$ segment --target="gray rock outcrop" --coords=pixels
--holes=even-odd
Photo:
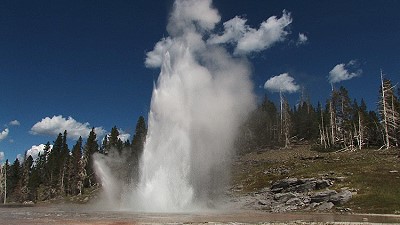
[[[352,192],[345,190],[338,192],[334,190],[330,190],[329,187],[333,185],[333,180],[322,178],[321,179],[311,178],[300,179],[296,178],[287,178],[272,183],[270,188],[265,188],[248,196],[243,200],[245,203],[245,207],[255,209],[259,209],[274,212],[283,212],[299,210],[330,211],[334,207],[348,202],[352,197]]]

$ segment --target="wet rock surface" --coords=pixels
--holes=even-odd
[[[334,179],[318,178],[306,178],[302,179],[294,178],[289,178],[285,179],[279,180],[271,184],[270,188],[265,188],[259,191],[240,198],[235,201],[243,202],[244,208],[255,209],[271,212],[309,211],[314,211],[323,212],[332,210],[334,208],[346,203],[352,198],[353,194],[351,191],[347,190],[336,191],[328,188],[333,185]]]

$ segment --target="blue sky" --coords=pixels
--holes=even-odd
[[[18,154],[22,154],[33,146],[54,141],[57,129],[68,127],[75,129],[71,131],[70,148],[75,138],[93,126],[101,133],[108,133],[114,125],[132,137],[137,118],[141,115],[148,116],[153,83],[158,77],[159,69],[146,69],[144,62],[146,55],[161,38],[168,36],[166,29],[167,21],[173,1],[149,1],[145,0],[131,1],[49,1],[5,0],[0,3],[0,150],[0,160],[7,158],[13,161]],[[378,94],[380,68],[395,83],[399,82],[400,66],[400,1],[244,1],[214,0],[213,4],[221,16],[221,22],[216,28],[218,34],[224,32],[222,23],[237,16],[247,19],[247,25],[256,29],[271,16],[283,17],[283,9],[290,13],[292,21],[285,29],[287,36],[264,51],[253,53],[249,56],[252,67],[255,94],[261,98],[266,93],[276,100],[277,94],[264,89],[264,83],[272,77],[286,73],[292,77],[297,85],[304,86],[315,105],[317,101],[325,102],[330,93],[329,73],[336,67],[335,74],[356,75],[351,79],[338,82],[335,86],[344,85],[352,98],[365,99],[370,110],[375,110]],[[290,93],[291,104],[295,104],[300,94]],[[299,41],[300,34],[304,42]]]

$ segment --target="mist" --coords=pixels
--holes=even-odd
[[[241,23],[244,29],[234,41],[210,41],[219,35],[214,31],[221,18],[218,12],[212,5],[211,1],[178,0],[174,3],[167,27],[168,36],[156,43],[154,49],[146,54],[145,66],[161,70],[152,94],[151,107],[148,118],[148,131],[142,157],[140,158],[139,177],[134,186],[119,187],[116,180],[111,182],[107,179],[114,172],[101,167],[110,167],[113,163],[105,157],[96,157],[96,170],[100,175],[105,192],[121,192],[121,198],[106,194],[110,201],[116,200],[121,208],[151,212],[177,212],[204,209],[218,205],[229,182],[231,160],[234,153],[234,143],[239,127],[245,120],[247,116],[255,107],[255,97],[253,93],[253,85],[250,78],[251,68],[246,55],[252,51],[261,51],[276,42],[283,40],[287,33],[284,29],[291,21],[290,14],[284,11],[282,19],[271,17],[263,23],[262,29],[257,30],[245,25],[245,19]],[[244,38],[248,41],[249,35],[253,35],[251,47],[241,54],[233,49]],[[259,32],[263,34],[259,41],[253,34]],[[265,30],[269,22],[274,24],[270,30]],[[268,44],[257,44],[268,39]]]

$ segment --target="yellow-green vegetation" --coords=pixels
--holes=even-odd
[[[271,183],[280,179],[291,177],[302,178],[318,178],[325,177],[333,180],[334,184],[329,188],[337,190],[344,188],[348,189],[357,194],[353,196],[352,200],[347,203],[343,207],[351,208],[353,212],[366,213],[400,213],[400,166],[399,149],[380,150],[370,149],[366,149],[353,151],[331,152],[322,152],[312,151],[309,146],[298,146],[291,149],[283,149],[267,150],[245,154],[238,157],[233,167],[233,183],[236,194],[244,194],[261,190],[262,188],[269,187]]]

